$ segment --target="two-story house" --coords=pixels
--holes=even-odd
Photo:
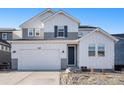
[[[20,27],[22,31],[22,39],[15,40],[11,41],[12,47],[12,67],[13,69],[24,70],[58,70],[65,69],[68,67],[77,67],[82,68],[80,67],[85,66],[90,69],[114,69],[114,56],[115,58],[114,49],[114,43],[119,40],[112,36],[111,35],[100,28],[96,27],[88,26],[80,26],[80,21],[74,17],[67,13],[63,11],[60,11],[56,12],[50,9],[48,9],[33,17],[22,24],[21,23]]]

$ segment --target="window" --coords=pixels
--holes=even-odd
[[[57,36],[60,37],[64,37],[65,35],[64,31],[65,33],[64,28],[64,26],[58,26],[58,30],[57,33],[58,31]]]
[[[3,45],[1,45],[1,50],[5,50],[5,46]]]
[[[102,45],[98,45],[98,56],[105,56],[105,46],[101,44]]]
[[[2,38],[3,40],[7,40],[7,33],[2,33]]]
[[[89,48],[88,52],[88,55],[91,56],[95,56],[95,44],[90,44],[88,50]]]
[[[40,29],[35,29],[35,36],[40,36]]]
[[[33,31],[33,29],[28,29],[28,35],[29,37],[33,37],[34,36]]]
[[[7,51],[7,46],[5,46],[5,50]]]
[[[61,38],[65,37],[68,37],[68,26],[67,25],[63,26],[59,26],[55,25],[54,28],[54,36],[57,37],[63,37]]]

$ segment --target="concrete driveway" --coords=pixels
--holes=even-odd
[[[0,72],[0,85],[58,85],[59,83],[59,76],[60,72],[54,71],[53,72],[45,71],[39,72],[39,71],[37,72]]]

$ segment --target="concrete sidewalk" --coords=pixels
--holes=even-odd
[[[60,72],[54,71],[48,72],[50,71],[40,71],[42,72],[36,71],[38,72],[0,72],[0,85],[58,85],[59,83],[59,78],[60,78],[59,76]]]

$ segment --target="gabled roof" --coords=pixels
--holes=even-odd
[[[68,17],[74,21],[80,24],[80,21],[74,17],[67,13],[61,10],[61,11],[56,12],[55,14],[47,18],[48,19],[43,20],[43,22],[46,22],[51,19],[57,15],[61,13]]]
[[[99,32],[108,37],[114,41],[116,41],[117,43],[118,39],[108,33],[102,29],[100,28],[96,28],[96,29],[83,37],[78,40],[81,40],[91,35],[96,32]]]
[[[50,11],[53,13],[55,13],[55,11],[49,8],[40,13],[35,16],[34,16],[20,25],[19,27],[20,27],[28,22],[34,18],[38,17]]]

